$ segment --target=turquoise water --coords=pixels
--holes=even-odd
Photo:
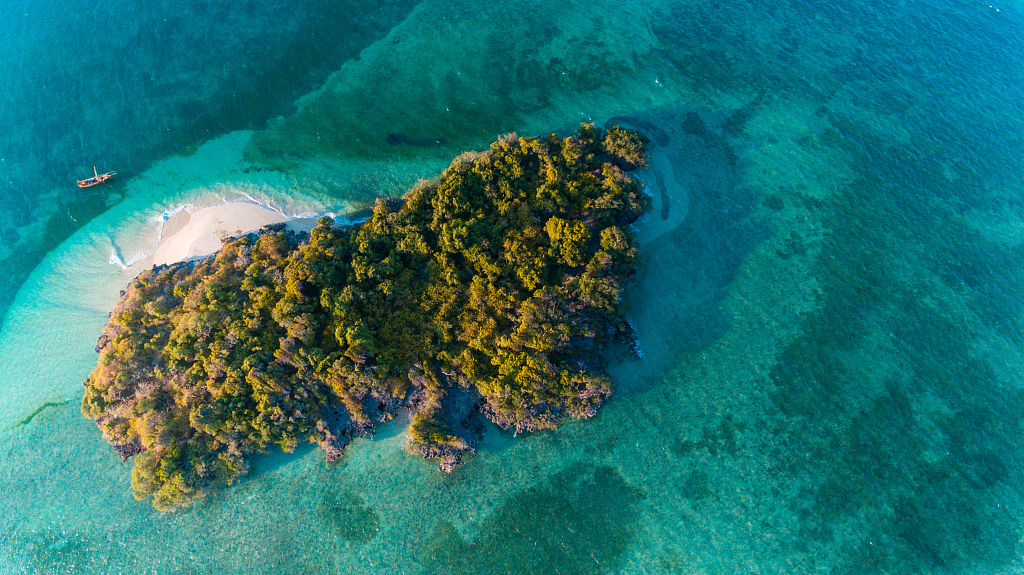
[[[1024,16],[1020,2],[907,1],[902,3],[597,1],[315,3],[187,2],[176,5],[0,2],[0,129],[0,307],[0,573],[582,573],[707,574],[756,573],[1018,573],[1024,571],[1024,460],[1019,442],[1024,422],[1024,183]],[[284,214],[346,214],[440,172],[450,159],[512,130],[524,135],[566,131],[581,121],[630,125],[652,135],[651,167],[638,175],[654,197],[652,214],[635,227],[644,249],[626,304],[645,353],[639,361],[622,348],[607,357],[618,391],[594,419],[519,438],[491,428],[479,450],[449,476],[407,451],[402,422],[391,423],[329,465],[312,446],[260,457],[246,479],[174,514],[159,513],[130,495],[130,462],[122,463],[77,408],[105,316],[158,237],[163,214],[231,201],[258,201]],[[122,174],[115,184],[80,192],[73,184],[94,166]],[[435,146],[388,145],[390,133],[414,142],[443,141]]]

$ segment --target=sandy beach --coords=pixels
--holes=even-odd
[[[291,218],[261,205],[244,201],[238,201],[199,209],[192,212],[183,210],[168,218],[163,224],[162,237],[152,256],[152,265],[162,265],[209,255],[219,251],[222,239],[258,230],[266,225],[284,222],[293,231],[308,231],[315,227],[317,218]]]

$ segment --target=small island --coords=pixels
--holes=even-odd
[[[605,130],[586,123],[571,137],[520,138],[510,133],[482,153],[463,153],[436,180],[420,184],[399,200],[377,200],[370,217],[359,225],[340,227],[324,217],[310,233],[293,233],[280,224],[224,241],[221,251],[209,258],[162,266],[141,273],[124,291],[97,343],[99,362],[86,381],[82,409],[123,459],[135,456],[131,482],[137,499],[151,498],[156,509],[171,510],[247,473],[247,458],[275,444],[290,452],[303,440],[321,445],[329,461],[341,456],[351,437],[372,435],[374,426],[407,409],[411,416],[408,433],[412,446],[450,472],[480,436],[480,415],[515,433],[554,428],[564,417],[589,418],[613,389],[602,365],[602,351],[612,343],[630,343],[634,335],[618,306],[637,251],[629,225],[650,209],[650,199],[626,172],[646,164],[644,135],[616,127]]]

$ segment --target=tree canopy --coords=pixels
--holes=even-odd
[[[275,444],[290,452],[301,440],[320,443],[330,460],[340,456],[350,437],[372,433],[373,426],[405,408],[411,411],[410,442],[449,471],[474,444],[477,435],[469,415],[478,411],[502,427],[520,432],[554,428],[563,417],[590,418],[612,390],[599,358],[605,345],[631,337],[618,306],[637,251],[629,225],[649,209],[649,199],[626,171],[645,165],[644,135],[614,127],[606,131],[586,123],[571,137],[520,138],[513,134],[500,138],[484,153],[463,153],[437,180],[419,185],[400,200],[378,200],[366,222],[342,228],[323,217],[309,235],[288,232],[282,224],[225,241],[221,251],[207,259],[158,267],[140,274],[123,293],[98,341],[99,364],[86,380],[82,410],[123,458],[135,456],[131,483],[138,499],[150,497],[158,509],[173,509],[245,474],[248,456]]]

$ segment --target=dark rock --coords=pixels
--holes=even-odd
[[[146,451],[144,446],[140,440],[135,440],[128,443],[120,444],[110,443],[111,447],[117,452],[120,457],[122,462],[127,460],[128,458]]]

